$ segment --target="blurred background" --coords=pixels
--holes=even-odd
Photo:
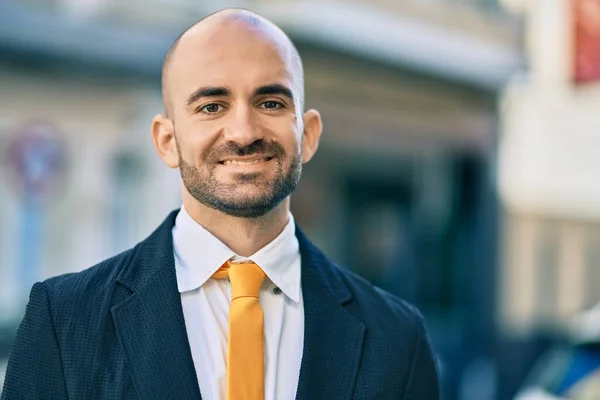
[[[424,314],[440,366],[443,400],[600,398],[600,311],[592,309],[600,299],[600,10],[600,0],[271,0],[220,1],[194,0],[3,0],[0,4],[0,384],[3,378],[10,346],[34,282],[58,274],[82,270],[146,238],[169,211],[181,205],[178,171],[167,170],[155,155],[149,135],[150,119],[161,110],[160,69],[164,53],[178,34],[195,21],[220,8],[234,5],[254,10],[281,26],[295,41],[305,63],[308,107],[320,109],[326,125],[319,153],[307,167],[292,201],[293,213],[306,232],[332,259],[418,306]]]

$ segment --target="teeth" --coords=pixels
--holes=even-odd
[[[264,162],[267,161],[267,157],[262,159],[248,161],[228,160],[227,160],[222,163],[225,165],[249,165],[256,164],[260,162]]]

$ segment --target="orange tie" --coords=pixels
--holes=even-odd
[[[263,328],[264,314],[259,302],[259,292],[265,277],[264,273],[254,262],[233,263],[228,261],[214,274],[212,278],[225,278],[229,277],[231,285],[231,301],[229,315],[229,329],[227,367],[227,400],[262,400],[264,396],[264,367],[263,344]]]

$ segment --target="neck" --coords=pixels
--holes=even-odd
[[[208,207],[199,202],[184,190],[183,199],[184,206],[189,215],[199,224],[220,240],[239,256],[248,257],[254,254],[273,240],[282,232],[288,222],[289,202],[289,197],[276,207],[263,216],[256,218],[244,218],[234,217]]]

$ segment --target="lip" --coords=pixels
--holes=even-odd
[[[239,166],[243,167],[246,166],[250,166],[265,163],[270,161],[275,157],[267,155],[251,155],[253,156],[229,157],[219,161],[218,164],[226,166]]]

